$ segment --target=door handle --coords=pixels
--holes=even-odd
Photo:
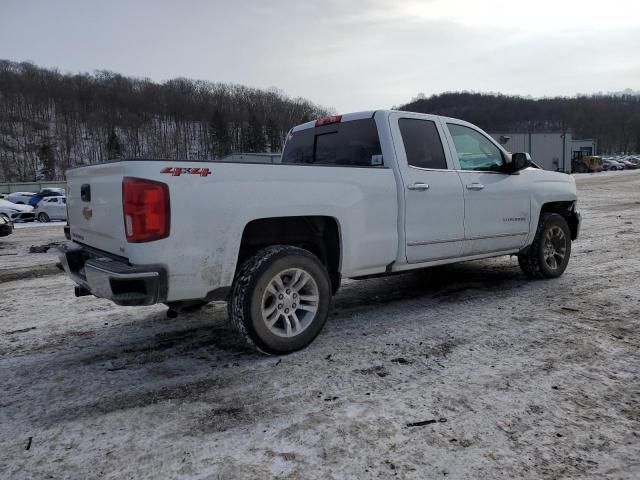
[[[407,189],[412,190],[420,191],[424,191],[429,189],[429,185],[424,183],[415,183],[407,186]]]
[[[469,190],[480,190],[484,189],[484,185],[479,183],[474,183],[466,185],[466,188]]]

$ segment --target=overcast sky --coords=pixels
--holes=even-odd
[[[102,69],[160,81],[179,76],[265,88],[276,87],[293,97],[301,96],[341,112],[389,107],[407,102],[421,91],[427,95],[444,91],[469,90],[540,96],[640,89],[640,2],[624,0],[482,0],[385,0],[290,0],[235,1],[201,0],[0,0],[0,58],[18,61],[29,60],[41,66],[58,67],[61,71],[86,72]]]

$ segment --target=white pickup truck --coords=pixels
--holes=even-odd
[[[359,279],[450,263],[506,255],[517,255],[524,274],[536,278],[555,278],[564,272],[580,226],[575,183],[570,175],[537,169],[526,153],[508,153],[482,130],[462,120],[398,111],[373,111],[326,117],[293,128],[288,136],[280,163],[269,164],[151,160],[121,160],[67,171],[68,243],[61,251],[61,264],[77,285],[76,294],[107,298],[121,305],[167,304],[172,313],[210,301],[227,301],[231,326],[262,352],[282,354],[305,347],[317,336],[326,320],[332,298],[343,277]]]

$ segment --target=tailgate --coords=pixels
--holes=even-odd
[[[116,162],[107,164],[88,166],[67,171],[67,197],[68,219],[72,240],[117,255],[123,255],[127,244],[124,226],[122,202],[122,180],[124,176],[124,162]]]

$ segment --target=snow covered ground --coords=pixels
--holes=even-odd
[[[66,223],[64,221],[60,222],[61,221],[53,221],[44,223],[37,221],[32,221],[34,222],[17,223],[14,225],[16,229],[31,228],[45,227],[58,226],[64,225]]]
[[[344,283],[324,331],[308,349],[285,357],[266,357],[248,351],[233,338],[227,326],[224,304],[212,304],[197,312],[167,320],[164,307],[123,308],[93,297],[74,298],[72,283],[54,269],[54,253],[27,253],[30,246],[63,241],[62,224],[20,230],[0,241],[0,473],[2,479],[63,478],[149,479],[166,478],[286,478],[290,479],[445,478],[465,479],[494,478],[640,478],[640,173],[577,175],[584,225],[565,276],[553,281],[525,280],[513,258],[500,258],[374,280]]]

